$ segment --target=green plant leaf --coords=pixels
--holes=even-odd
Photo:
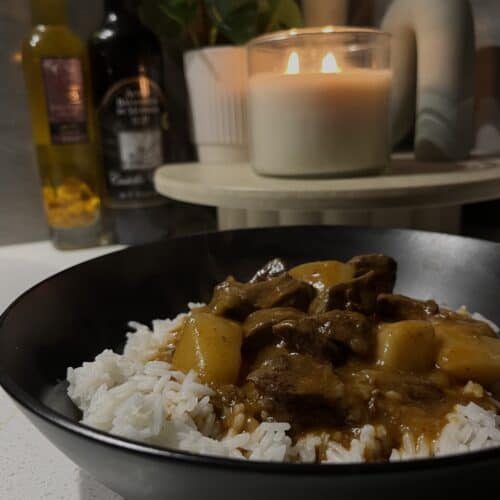
[[[203,5],[211,25],[207,27],[205,35],[211,43],[216,43],[221,38],[235,44],[244,44],[259,34],[280,29],[302,26],[302,15],[296,0],[141,0],[140,9],[141,20],[160,37],[167,39],[175,39],[190,36],[194,45],[199,45],[194,26],[196,18]]]
[[[266,31],[271,31],[279,29],[299,27],[303,26],[303,20],[301,11],[295,0],[269,0],[269,2],[271,9],[270,19],[266,27]]]
[[[212,23],[224,37],[236,44],[243,44],[255,36],[257,32],[258,10],[258,3],[254,0],[205,0],[206,11],[209,18]]]
[[[139,12],[142,22],[160,37],[170,39],[177,38],[190,32],[194,20],[197,12],[201,4],[201,0],[142,0],[139,8]]]
[[[267,32],[285,28],[298,27],[303,25],[301,10],[295,0],[204,0],[205,6],[210,20],[225,38],[236,44],[244,44],[257,35]]]

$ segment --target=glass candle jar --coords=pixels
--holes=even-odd
[[[384,32],[369,29],[327,27],[315,29],[297,29],[260,36],[249,43],[249,79],[248,100],[251,164],[258,174],[273,176],[350,176],[377,173],[387,165],[390,154],[390,93],[391,81],[390,58],[390,36]]]

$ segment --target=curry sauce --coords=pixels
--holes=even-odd
[[[281,260],[275,259],[259,270],[251,280],[241,283],[231,276],[215,287],[212,299],[207,306],[192,311],[177,331],[178,343],[159,352],[157,358],[166,360],[182,371],[195,370],[203,383],[211,385],[216,393],[211,399],[217,414],[221,435],[254,430],[259,423],[266,421],[290,422],[290,435],[294,441],[311,434],[326,436],[348,446],[352,439],[358,437],[361,428],[368,424],[378,429],[380,446],[366,458],[370,460],[388,460],[392,449],[400,449],[405,434],[431,442],[438,437],[455,405],[473,403],[497,413],[498,405],[487,389],[500,378],[500,342],[491,326],[464,313],[458,313],[441,308],[432,300],[421,301],[393,293],[396,276],[396,261],[380,254],[355,257],[346,263],[330,261],[303,264],[289,270]]]

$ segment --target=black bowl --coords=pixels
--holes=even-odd
[[[214,284],[230,273],[244,279],[271,257],[283,256],[292,264],[306,261],[333,258],[344,260],[356,254],[378,252],[393,256],[399,263],[397,291],[421,298],[433,297],[452,308],[465,304],[500,324],[500,245],[453,236],[414,231],[327,227],[295,227],[237,231],[193,236],[132,248],[79,265],[42,282],[20,297],[0,318],[0,383],[35,426],[76,463],[106,485],[130,500],[179,498],[194,499],[319,498],[327,495],[337,499],[397,498],[438,497],[478,492],[476,488],[496,484],[495,472],[500,470],[500,449],[444,458],[389,464],[316,465],[254,463],[198,455],[153,447],[114,437],[78,424],[78,413],[65,394],[63,383],[67,367],[80,365],[108,347],[119,348],[123,343],[127,320],[147,322],[154,318],[173,316],[185,309],[187,302],[208,300]]]

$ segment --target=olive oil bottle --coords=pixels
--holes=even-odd
[[[37,158],[41,180],[44,207],[53,242],[56,247],[66,249],[92,246],[107,243],[108,239],[103,222],[101,200],[102,175],[97,152],[95,121],[92,105],[88,63],[85,46],[67,25],[65,0],[31,0],[33,30],[23,44],[22,59]]]

